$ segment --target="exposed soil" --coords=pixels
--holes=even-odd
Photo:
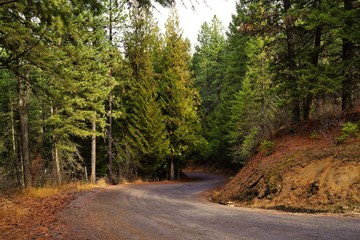
[[[268,156],[266,152],[260,151],[253,156],[242,170],[224,188],[213,195],[213,200],[222,204],[275,209],[296,212],[306,212],[310,213],[321,212],[330,212],[360,214],[360,136],[353,136],[340,144],[336,143],[335,139],[340,133],[340,123],[347,120],[341,119],[327,118],[314,121],[309,121],[295,127],[281,130],[273,141],[276,147],[274,152]],[[358,122],[359,113],[353,115]]]

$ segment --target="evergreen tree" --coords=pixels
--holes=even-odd
[[[146,177],[160,177],[153,175],[163,163],[165,155],[168,150],[168,141],[166,138],[165,124],[157,98],[157,91],[158,85],[155,79],[155,74],[152,63],[153,55],[152,49],[156,42],[156,34],[155,27],[150,12],[146,8],[132,9],[130,17],[131,30],[125,34],[125,44],[126,60],[131,70],[129,77],[124,87],[125,93],[123,97],[122,103],[124,107],[124,117],[121,122],[121,127],[123,134],[121,144],[124,151],[132,152],[132,159],[141,176]]]
[[[195,52],[193,58],[193,62],[195,85],[199,90],[202,102],[201,105],[201,114],[202,118],[203,134],[205,138],[209,143],[207,152],[205,157],[210,158],[216,156],[220,151],[223,146],[222,135],[223,134],[221,122],[223,118],[220,113],[223,104],[222,99],[224,87],[224,62],[225,42],[224,31],[221,23],[215,15],[210,23],[204,22],[198,35],[198,45],[195,46]]]
[[[107,56],[107,41],[102,27],[97,25],[102,20],[89,13],[84,12],[76,17],[73,22],[74,26],[73,31],[67,33],[67,37],[62,44],[61,51],[62,56],[61,60],[63,72],[59,77],[64,77],[63,82],[59,81],[61,79],[55,78],[53,83],[58,95],[61,100],[59,105],[55,105],[56,111],[52,117],[58,120],[54,131],[57,141],[65,143],[69,140],[68,136],[74,136],[82,138],[94,137],[93,135],[97,128],[94,124],[99,126],[100,133],[95,135],[100,135],[105,126],[105,108],[104,104],[112,85],[108,83],[109,66],[105,63],[110,59]],[[95,182],[95,162],[92,162],[92,181]],[[68,149],[68,143],[61,146],[64,150]],[[80,25],[86,21],[85,27]],[[91,129],[90,122],[93,126]]]
[[[194,147],[202,141],[199,137],[199,120],[196,112],[197,102],[196,104],[197,92],[193,86],[190,76],[190,71],[189,67],[190,61],[190,53],[189,55],[190,46],[189,42],[183,39],[181,33],[179,26],[179,20],[176,12],[173,10],[166,23],[166,30],[164,42],[165,44],[162,57],[163,66],[162,75],[159,85],[160,85],[159,92],[160,102],[165,121],[170,147],[170,152],[168,156],[168,171],[170,179],[178,178],[182,160],[189,155]],[[177,176],[174,175],[177,171]]]
[[[0,134],[0,171],[7,176],[11,176],[16,182],[18,186],[24,186],[23,176],[22,171],[22,165],[21,160],[19,153],[18,124],[16,124],[17,114],[17,97],[16,93],[17,83],[14,75],[8,70],[2,69],[0,72],[0,87],[2,90],[0,93],[0,109],[3,111],[1,112],[0,129],[2,130]]]
[[[223,32],[223,27],[215,15],[209,25],[206,21],[201,27],[201,29],[198,35],[198,45],[195,46],[195,52],[193,58],[193,62],[195,79],[194,83],[200,90],[200,95],[202,98],[202,105],[205,116],[214,111],[214,109],[220,104],[220,95],[222,80],[224,76],[223,69],[222,69],[225,40]]]
[[[358,66],[360,58],[359,56],[359,52],[355,50],[358,45],[360,41],[359,36],[360,25],[358,20],[360,16],[360,7],[358,1],[350,0],[343,0],[343,10],[340,16],[341,29],[342,47],[342,72],[343,76],[342,85],[342,110],[346,111],[350,110],[354,108],[354,90],[359,88],[359,75]]]
[[[229,137],[231,146],[234,146],[234,161],[243,165],[247,159],[259,143],[263,137],[269,137],[274,128],[274,124],[278,116],[277,111],[277,106],[279,99],[275,91],[277,86],[272,81],[273,77],[270,69],[269,50],[266,46],[270,40],[257,38],[247,41],[246,50],[248,61],[248,67],[244,78],[242,82],[242,88],[239,92],[235,94],[235,100],[233,101],[231,114],[232,124],[232,130]]]
[[[121,66],[120,62],[123,60],[119,53],[118,48],[122,48],[121,35],[124,28],[126,19],[125,8],[127,1],[115,0],[108,0],[103,2],[106,10],[106,22],[108,34],[108,38],[109,42],[113,47],[111,50],[111,54],[112,58],[110,62],[110,74],[115,80],[115,86],[121,83],[121,79],[120,78]],[[107,151],[108,163],[108,167],[109,179],[111,183],[116,183],[115,178],[113,172],[113,159],[116,159],[115,155],[113,151],[113,121],[114,109],[114,98],[112,90],[108,97],[108,109],[107,107],[108,114],[108,128],[107,135],[108,147]]]

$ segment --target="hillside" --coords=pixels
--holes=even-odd
[[[221,191],[214,194],[213,200],[223,204],[231,204],[237,206],[244,206],[275,209],[298,212],[345,212],[360,213],[360,138],[358,132],[339,144],[336,140],[341,134],[342,124],[349,121],[359,123],[359,111],[343,117],[324,117],[320,119],[304,122],[292,128],[287,128],[278,132],[272,141],[275,145],[275,149],[270,155],[260,150],[250,159],[246,165]]]

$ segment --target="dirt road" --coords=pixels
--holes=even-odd
[[[327,239],[360,239],[360,218],[352,217],[324,216],[284,213],[275,211],[257,210],[242,208],[236,208],[210,203],[198,196],[200,193],[223,183],[224,179],[216,175],[200,174],[187,174],[197,181],[171,184],[150,184],[117,186],[104,190],[98,190],[92,193],[88,193],[81,196],[59,215],[60,220],[67,226],[62,230],[53,234],[53,238],[58,239],[170,239],[192,239],[278,239]]]

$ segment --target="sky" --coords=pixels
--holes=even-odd
[[[235,5],[237,0],[197,0],[197,3],[193,0],[195,6],[195,10],[191,10],[190,0],[183,0],[186,6],[182,6],[181,1],[177,1],[176,9],[177,8],[180,20],[180,26],[183,30],[183,36],[189,38],[193,47],[197,40],[197,36],[201,27],[204,22],[210,22],[214,15],[221,21],[226,31],[231,20],[232,16],[236,11]],[[165,23],[167,18],[170,11],[169,9],[165,9],[158,5],[156,5],[156,10],[154,12],[155,17],[158,21],[159,27],[163,29]]]

